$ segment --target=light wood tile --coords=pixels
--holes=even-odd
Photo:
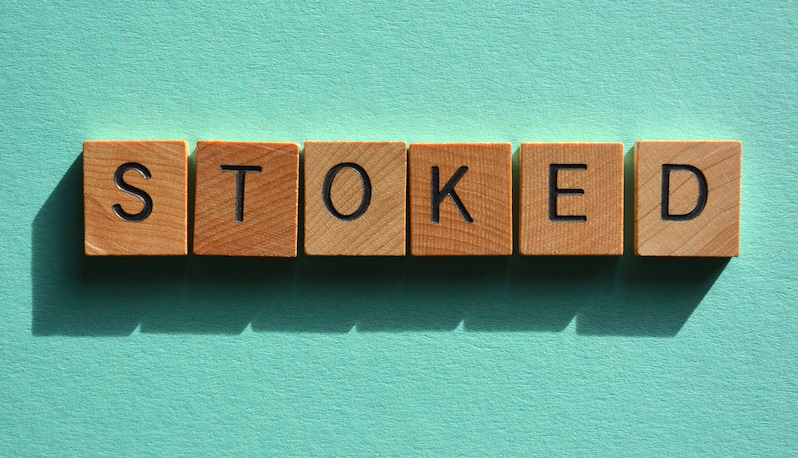
[[[84,175],[84,219],[85,223],[84,250],[87,255],[187,255],[187,243],[188,144],[184,141],[86,141],[84,145],[83,159]]]
[[[507,143],[494,144],[411,144],[409,158],[411,225],[411,254],[421,256],[472,255],[512,255],[512,146]]]
[[[406,178],[407,159],[406,144],[402,142],[306,142],[304,154],[305,237],[305,252],[309,255],[332,256],[403,256],[406,252]]]
[[[725,257],[739,256],[741,170],[742,144],[736,141],[639,141],[635,149],[635,238],[636,254],[643,256]]]
[[[193,252],[198,255],[244,256],[262,257],[295,257],[297,253],[299,154],[299,145],[292,143],[257,143],[210,141],[201,141],[197,143],[196,158],[196,186],[194,240]]]
[[[606,255],[619,256],[623,254],[623,194],[624,152],[622,143],[525,143],[520,146],[520,197],[519,250],[522,255]]]

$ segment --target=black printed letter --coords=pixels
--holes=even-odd
[[[244,214],[245,174],[248,172],[260,173],[262,171],[262,167],[258,166],[245,166],[221,165],[221,171],[226,172],[237,172],[236,187],[236,222],[243,222]]]
[[[353,163],[342,163],[335,166],[328,171],[323,184],[322,197],[325,205],[329,213],[336,218],[345,221],[354,221],[363,215],[369,207],[372,193],[372,187],[370,179],[366,171],[360,165]],[[360,176],[363,187],[363,193],[360,205],[356,211],[348,215],[342,214],[336,210],[332,202],[331,193],[332,183],[339,172],[345,168],[349,168],[357,172]]]
[[[662,169],[662,189],[661,212],[661,217],[663,221],[689,221],[699,216],[707,204],[708,194],[708,185],[705,176],[698,168],[688,165],[663,164]],[[673,171],[684,171],[693,174],[698,182],[699,188],[699,193],[696,205],[693,210],[685,214],[671,214],[669,210],[670,174]]]
[[[112,206],[114,212],[120,219],[130,222],[139,222],[143,221],[152,213],[153,207],[153,201],[149,194],[142,190],[126,183],[123,179],[123,174],[129,170],[137,170],[146,180],[151,178],[151,173],[146,167],[138,163],[125,163],[116,170],[114,177],[115,184],[120,190],[137,197],[143,201],[144,207],[141,212],[135,214],[131,214],[124,211],[119,203]]]
[[[466,223],[471,224],[473,220],[454,189],[454,187],[465,174],[468,170],[468,166],[461,166],[443,188],[439,190],[439,167],[435,166],[431,170],[432,176],[432,223],[438,224],[440,219],[440,205],[444,198],[448,195],[452,200]]]
[[[587,217],[583,215],[573,216],[567,216],[559,215],[557,211],[557,197],[560,195],[584,195],[584,189],[561,189],[557,187],[558,170],[587,170],[587,164],[550,164],[550,176],[549,189],[550,193],[549,200],[549,215],[550,221],[564,221],[583,222],[587,221]]]

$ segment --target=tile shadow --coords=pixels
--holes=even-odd
[[[662,337],[675,336],[683,326],[729,262],[730,258],[658,258],[634,256],[634,147],[625,153],[624,196],[625,207],[624,224],[624,249],[625,255],[621,257],[612,281],[606,286],[600,299],[581,307],[577,315],[577,333],[587,335],[657,336]]]
[[[576,318],[576,331],[583,335],[670,336],[677,334],[726,265],[727,259],[650,259],[627,255],[619,258],[493,257],[445,257],[347,258],[299,256],[293,259],[198,257],[87,257],[83,255],[82,157],[77,157],[32,221],[32,333],[37,336],[126,336],[137,330],[147,333],[239,334],[248,327],[257,332],[296,332],[345,333],[355,328],[360,332],[451,331],[459,327],[468,332],[561,332]]]

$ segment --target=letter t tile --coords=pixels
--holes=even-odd
[[[262,143],[201,141],[197,144],[196,157],[197,164],[194,239],[194,254],[201,255],[271,257],[297,257],[299,148],[295,143]]]

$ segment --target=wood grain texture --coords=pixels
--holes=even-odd
[[[299,153],[299,145],[292,143],[257,143],[210,141],[201,141],[197,143],[196,158],[197,167],[194,241],[193,252],[198,255],[269,257],[297,257]],[[238,181],[243,178],[242,206],[237,209],[238,193]],[[239,172],[228,166],[246,166],[260,169]]]
[[[635,148],[635,240],[636,254],[642,256],[719,257],[732,257],[739,255],[741,169],[742,143],[735,141],[639,141]],[[690,166],[700,171],[706,182],[706,204],[697,217],[684,221],[667,220],[663,212],[663,165]],[[700,207],[701,180],[694,172],[676,169],[669,174],[669,199],[667,210],[670,215],[685,215]]]
[[[520,146],[520,195],[519,250],[522,255],[606,255],[619,256],[623,254],[623,199],[624,153],[622,143],[525,143]],[[552,191],[556,197],[556,206],[552,208]],[[551,181],[553,167],[556,174],[556,182]],[[569,190],[582,190],[581,194],[570,193]]]
[[[84,175],[84,249],[86,255],[187,255],[188,144],[184,141],[86,141],[84,145],[83,159]],[[123,182],[144,192],[152,199],[152,212],[141,221],[126,221],[115,212],[114,206],[118,204],[122,211],[131,215],[140,213],[146,208],[145,200],[120,189],[115,182],[115,175],[119,167],[129,163],[141,164],[152,176],[147,180],[138,170],[129,170],[122,174]]]
[[[419,256],[478,255],[512,255],[512,146],[508,143],[494,144],[412,144],[409,151],[411,254]],[[468,222],[451,195],[445,195],[439,205],[439,219],[437,223],[433,222],[433,167],[438,167],[439,186],[436,192],[441,192],[462,167],[468,167],[453,189],[473,222]]]
[[[402,256],[406,254],[406,192],[407,148],[404,142],[306,142],[304,155],[305,233],[305,252],[309,255],[332,256]],[[371,185],[371,197],[364,213],[357,217],[357,211],[364,203],[364,180],[356,168],[344,167],[331,174],[331,170],[340,164],[355,164],[365,172]],[[330,174],[329,199],[336,217],[323,199],[324,182]],[[351,220],[340,219],[341,215],[353,215]]]

